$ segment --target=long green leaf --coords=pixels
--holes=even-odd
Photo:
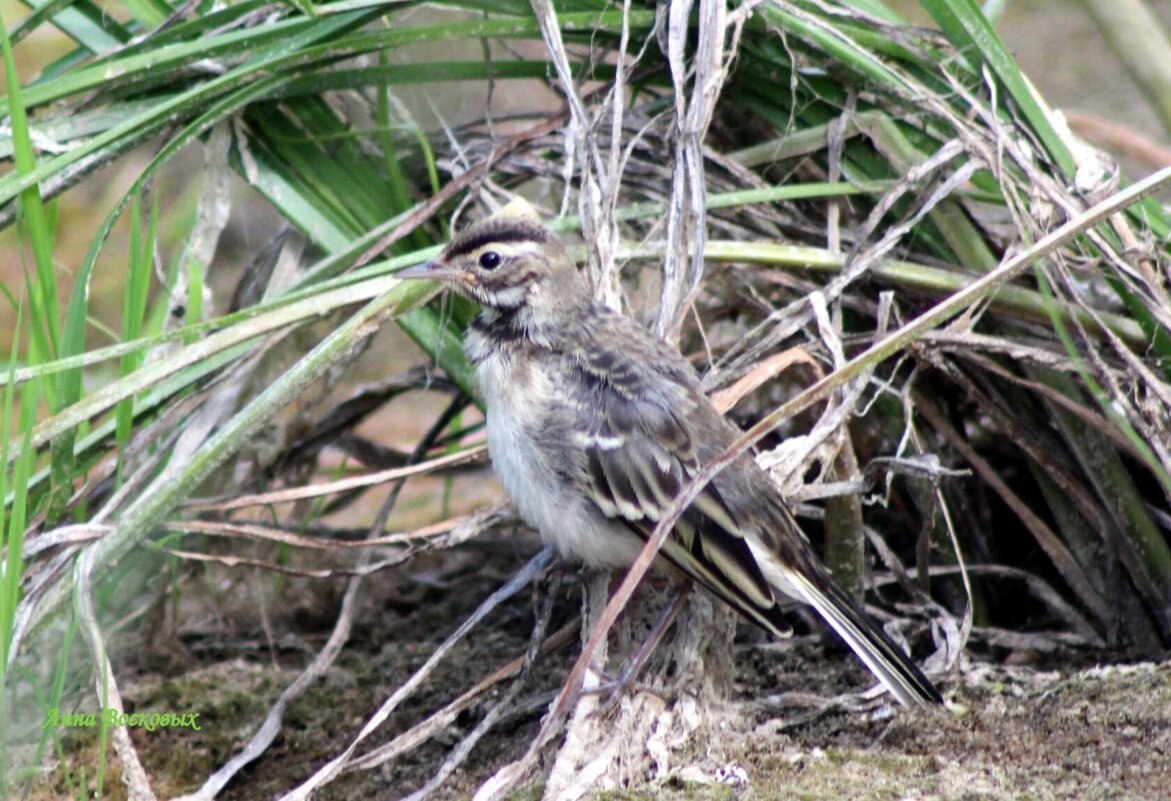
[[[218,429],[185,463],[157,478],[120,514],[115,528],[90,547],[95,548],[95,577],[98,581],[146,537],[174,506],[188,496],[222,464],[248,442],[256,431],[323,374],[337,358],[386,319],[403,315],[433,295],[437,288],[422,282],[395,282],[388,290],[370,301]],[[36,629],[44,621],[58,612],[68,600],[72,582],[68,574],[48,590],[34,611],[32,628]]]
[[[45,359],[50,359],[57,355],[59,346],[59,329],[56,281],[54,273],[52,235],[35,176],[38,171],[36,156],[32,147],[22,88],[5,25],[0,19],[0,46],[6,70],[8,114],[12,137],[16,176],[26,179],[19,193],[20,208],[24,219],[34,260],[35,278],[30,287],[29,315],[35,352]],[[51,400],[54,394],[51,381],[47,387]]]

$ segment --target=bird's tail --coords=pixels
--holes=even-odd
[[[819,587],[795,570],[786,575],[790,590],[799,595],[801,600],[814,607],[825,620],[846,642],[852,650],[904,706],[928,708],[944,703],[941,695],[932,683],[909,657],[888,638],[846,594],[830,581],[821,582]]]

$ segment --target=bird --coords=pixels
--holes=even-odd
[[[433,279],[481,305],[463,340],[485,409],[488,450],[493,469],[521,518],[566,557],[596,568],[629,567],[680,491],[705,464],[723,452],[742,433],[705,397],[697,371],[672,346],[629,317],[594,300],[590,283],[531,205],[519,196],[493,214],[471,224],[451,239],[434,260],[398,271],[399,279]],[[781,604],[793,600],[811,605],[903,706],[928,709],[944,703],[939,691],[909,657],[834,583],[773,482],[749,455],[742,455],[717,474],[680,516],[659,555],[753,623],[779,638],[791,634]]]

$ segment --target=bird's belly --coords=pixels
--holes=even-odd
[[[507,357],[490,357],[479,364],[478,377],[486,408],[489,455],[497,477],[513,501],[521,518],[539,533],[545,542],[555,545],[563,556],[597,567],[622,567],[630,564],[639,552],[642,543],[623,526],[606,518],[561,478],[567,465],[554,464],[556,454],[540,446],[537,435],[542,427],[542,418],[536,405],[548,396],[547,377],[534,369],[517,369]]]

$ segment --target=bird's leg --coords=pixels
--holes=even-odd
[[[619,700],[632,686],[636,677],[646,664],[654,650],[658,646],[666,632],[684,606],[692,585],[690,579],[685,579],[677,587],[669,602],[663,609],[642,645],[618,677],[600,687],[595,691],[608,691],[611,696],[604,706],[599,708],[596,714],[606,715],[613,711]]]

